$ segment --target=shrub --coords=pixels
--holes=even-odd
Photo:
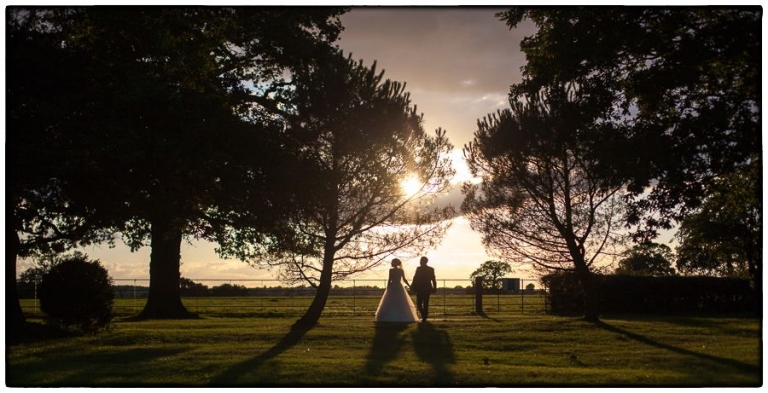
[[[248,288],[242,285],[225,283],[219,286],[215,286],[210,289],[211,296],[245,296],[249,294]]]
[[[47,273],[43,275],[39,293],[41,310],[46,314],[49,322],[65,328],[74,327],[78,328],[85,333],[94,333],[108,328],[113,317],[113,308],[114,292],[112,286],[112,279],[98,261],[90,261],[85,255],[79,255],[65,260],[50,269]]]
[[[698,276],[694,277],[667,276],[663,277],[612,275],[594,275],[599,288],[601,313],[610,314],[664,314],[697,313],[716,314],[753,312],[757,303],[754,291],[750,286],[749,280],[728,278]],[[547,301],[549,311],[558,314],[567,314],[583,312],[584,295],[580,285],[574,274],[555,273],[542,277],[542,283],[548,288]]]

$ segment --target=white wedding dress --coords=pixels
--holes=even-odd
[[[379,303],[375,316],[375,322],[390,322],[411,323],[418,322],[418,315],[414,303],[402,283],[404,279],[404,273],[402,269],[395,268],[391,268],[389,272],[389,278],[387,287]]]

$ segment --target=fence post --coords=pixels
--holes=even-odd
[[[447,280],[443,279],[443,310],[444,308],[443,314],[444,316],[447,315],[447,311],[446,306],[447,302],[446,293],[447,295],[447,290],[445,281]]]
[[[356,315],[356,284],[354,279],[353,281],[352,293],[353,301],[353,317],[357,316]]]
[[[525,282],[525,280],[521,280],[521,288],[522,286],[521,295],[521,314],[524,314],[524,302],[525,294],[526,290],[524,286]]]
[[[475,311],[478,315],[483,313],[483,281],[482,277],[476,277],[475,282]]]
[[[39,304],[37,296],[37,287],[38,283],[36,279],[34,282],[34,302],[33,315],[37,315],[38,307],[39,309]]]

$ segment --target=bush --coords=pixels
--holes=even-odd
[[[65,328],[74,327],[78,328],[85,333],[94,333],[108,328],[113,317],[113,308],[114,292],[112,286],[112,279],[98,261],[89,261],[87,256],[79,255],[65,260],[51,268],[47,273],[43,275],[39,293],[41,310],[46,314],[49,322]]]
[[[669,314],[692,313],[720,314],[735,313],[746,313],[754,311],[757,303],[754,291],[750,286],[749,280],[717,277],[689,277],[671,276],[665,277],[606,275],[596,275],[595,279],[599,288],[601,313],[612,314]],[[558,314],[567,314],[583,312],[584,296],[580,285],[574,274],[555,273],[542,277],[542,283],[548,288],[547,301],[549,311]]]
[[[211,296],[247,296],[249,293],[249,289],[242,285],[225,283],[219,286],[215,286],[210,289]]]

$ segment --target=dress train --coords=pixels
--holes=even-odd
[[[412,300],[405,287],[399,282],[391,282],[387,287],[378,305],[375,317],[375,322],[390,322],[411,323],[418,322],[418,316],[416,308]]]

